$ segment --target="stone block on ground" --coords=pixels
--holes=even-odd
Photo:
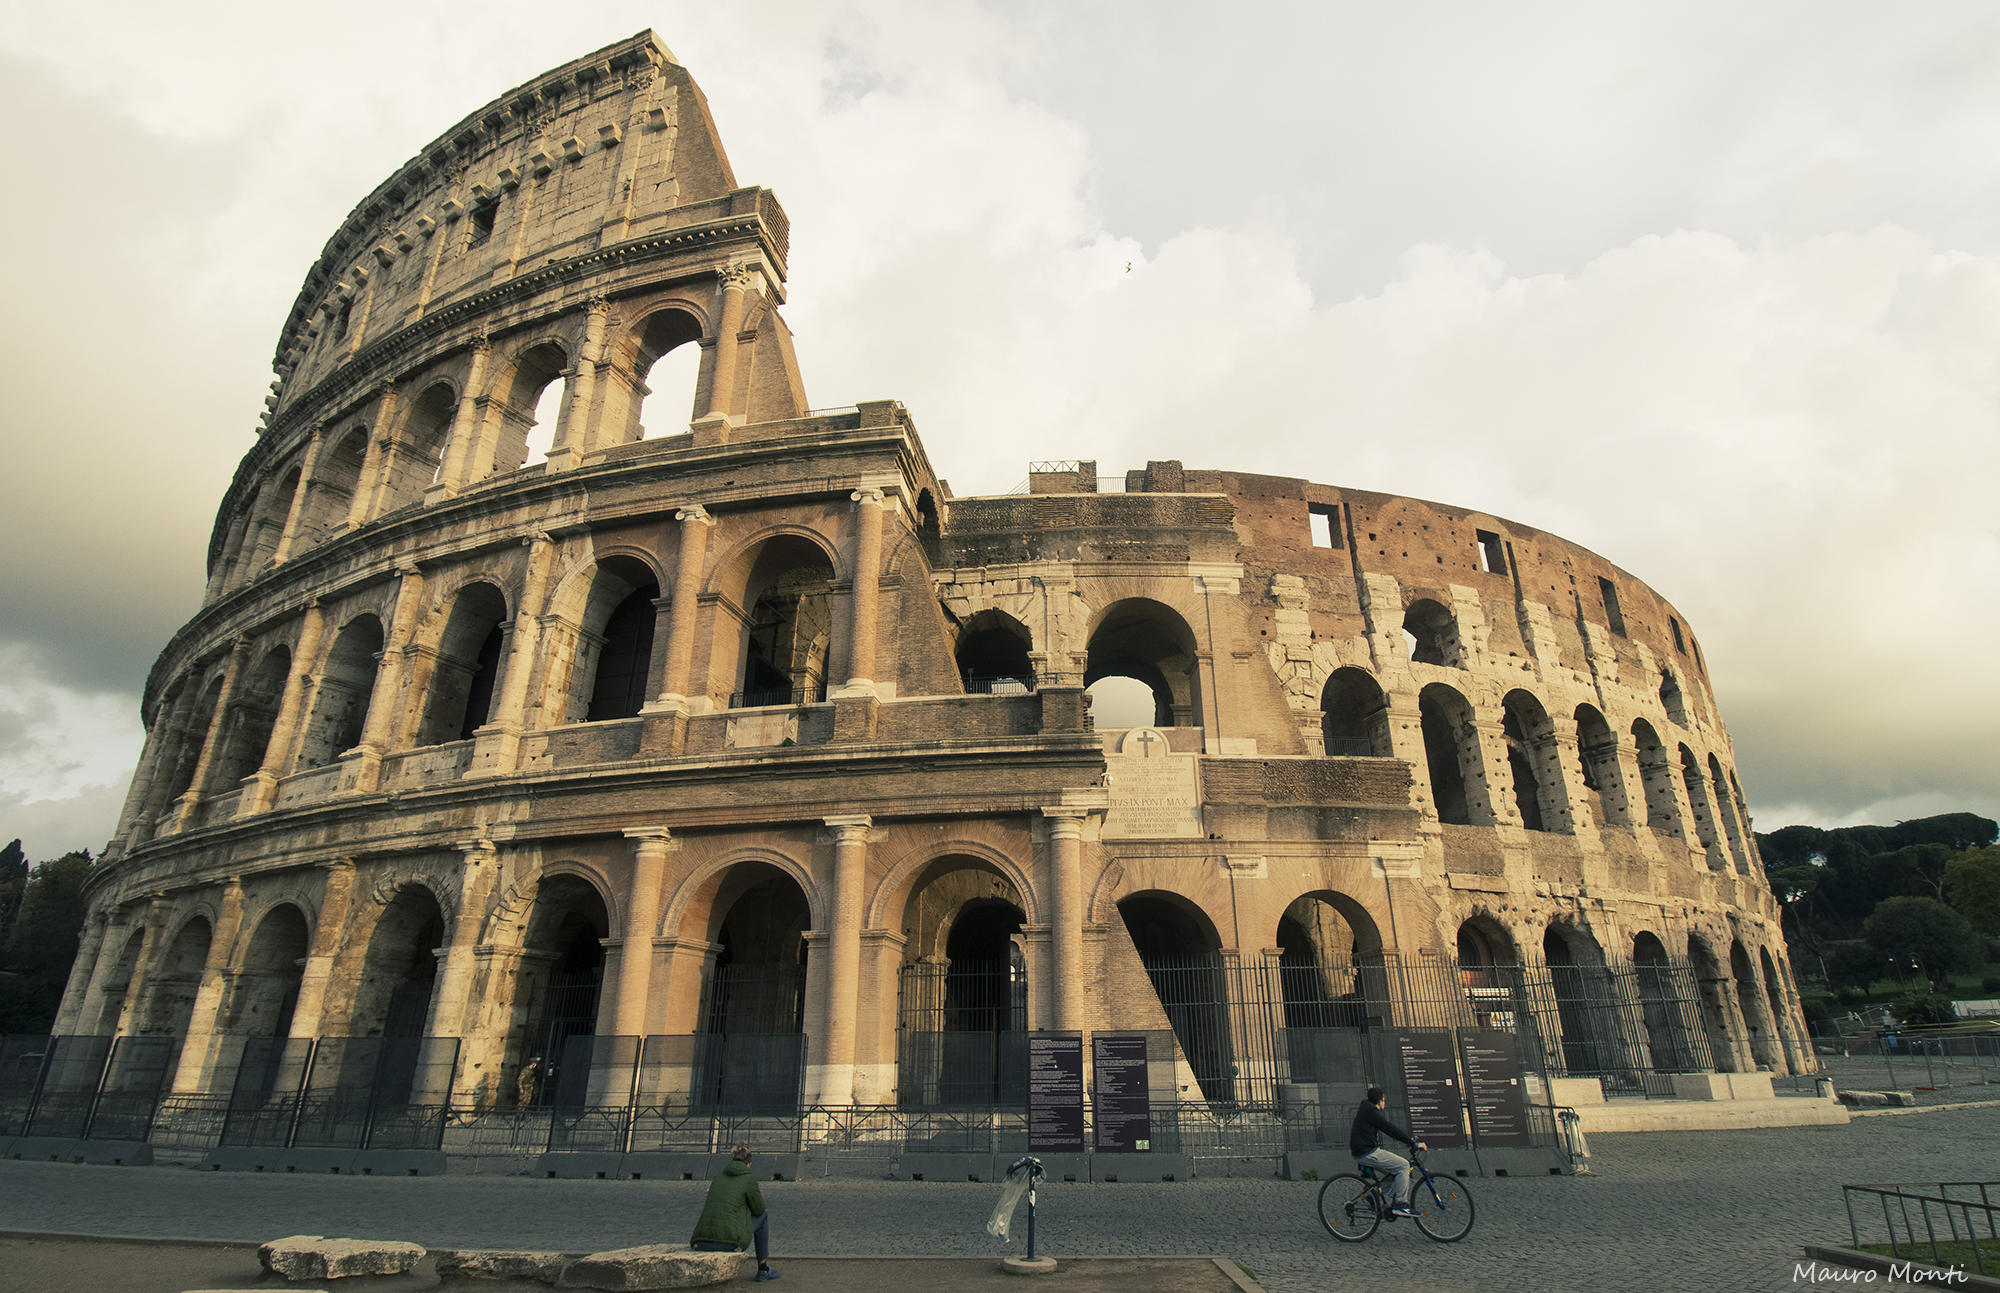
[[[1837,1093],[1837,1099],[1843,1104],[1853,1107],[1876,1106],[1896,1106],[1901,1107],[1914,1106],[1916,1101],[1913,1093],[1897,1091],[1842,1091]]]
[[[290,1281],[343,1278],[353,1276],[407,1274],[426,1254],[422,1245],[401,1241],[362,1240],[311,1235],[295,1235],[262,1244],[258,1255],[263,1268]]]
[[[440,1282],[460,1280],[508,1280],[531,1281],[554,1286],[571,1260],[571,1255],[558,1252],[462,1250],[441,1249],[433,1252],[436,1272]]]
[[[571,1263],[561,1276],[559,1287],[604,1290],[616,1293],[627,1291],[691,1288],[723,1283],[736,1278],[753,1259],[746,1253],[697,1252],[684,1245],[651,1245],[595,1253]]]

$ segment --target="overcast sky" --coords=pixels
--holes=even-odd
[[[2000,10],[1988,4],[1296,5],[879,3],[424,4],[17,3],[0,26],[0,97],[14,144],[0,228],[10,255],[0,306],[0,491],[13,552],[0,573],[0,837],[22,836],[35,859],[107,840],[141,742],[138,694],[156,651],[199,604],[208,531],[235,461],[251,446],[277,332],[308,266],[351,206],[449,124],[535,74],[650,25],[704,87],[740,182],[776,189],[793,221],[789,316],[813,405],[895,397],[908,403],[937,466],[961,495],[1010,490],[1033,458],[1096,458],[1107,476],[1163,457],[1447,500],[1557,532],[1630,569],[1676,603],[1701,636],[1758,826],[1894,820],[1963,808],[2000,816],[2000,528],[1992,496],[2000,455]]]

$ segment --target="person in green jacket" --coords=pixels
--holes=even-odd
[[[747,1145],[739,1143],[731,1150],[731,1160],[723,1172],[713,1179],[703,1208],[689,1242],[696,1251],[743,1251],[754,1243],[758,1266],[756,1282],[778,1279],[781,1274],[769,1266],[768,1213],[751,1165],[752,1154]]]

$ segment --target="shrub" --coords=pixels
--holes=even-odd
[[[1948,999],[1933,993],[1913,992],[1899,998],[1894,1007],[1895,1016],[1904,1024],[1940,1024],[1953,1022],[1955,1017]]]

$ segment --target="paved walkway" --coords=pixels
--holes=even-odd
[[[1318,1225],[1311,1182],[1223,1180],[1141,1184],[1048,1185],[1041,1192],[1040,1245],[1055,1255],[1229,1254],[1273,1293],[1317,1293],[1350,1286],[1388,1293],[1457,1293],[1474,1290],[1790,1289],[1802,1241],[1845,1241],[1841,1183],[2000,1178],[2000,1107],[1859,1120],[1848,1126],[1594,1136],[1591,1175],[1474,1180],[1478,1224],[1460,1245],[1434,1245],[1405,1223],[1387,1227],[1365,1245],[1336,1245]],[[701,1183],[561,1181],[472,1176],[417,1178],[283,1176],[0,1162],[0,1223],[11,1229],[260,1240],[301,1231],[407,1239],[433,1246],[597,1249],[685,1238],[706,1189]],[[1004,1252],[981,1229],[998,1191],[993,1185],[822,1180],[767,1185],[776,1254],[986,1256]]]

